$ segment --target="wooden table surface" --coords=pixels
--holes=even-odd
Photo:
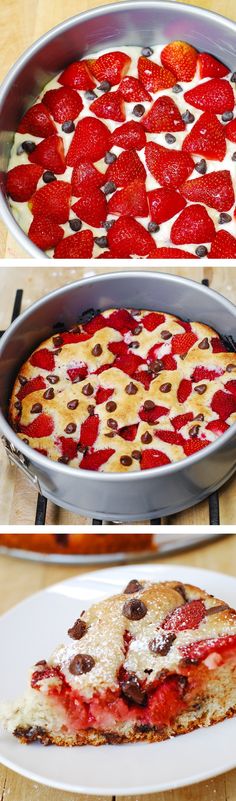
[[[102,4],[109,4],[110,0],[75,0],[71,0],[67,3],[63,0],[54,0],[50,3],[45,0],[21,0],[20,4],[18,0],[0,0],[0,23],[1,37],[0,60],[0,82],[4,78],[7,72],[24,50],[48,30],[69,17]],[[7,231],[6,227],[0,221],[0,258],[9,257],[18,258],[27,256],[25,252],[15,240]],[[236,9],[235,0],[192,0],[192,5],[200,6],[226,16],[236,21]],[[187,0],[182,1],[188,4]]]
[[[55,582],[86,572],[86,568],[82,568],[21,561],[8,557],[0,556],[0,613],[4,612],[30,594],[38,591]],[[134,801],[167,801],[201,801],[225,801],[236,801],[236,769],[214,779],[189,787],[172,791],[145,796],[135,796]],[[228,535],[216,543],[200,547],[192,551],[162,561],[162,563],[187,565],[219,571],[236,576],[236,536]],[[0,768],[0,801],[92,801],[92,796],[80,796],[42,787],[19,776],[4,767]],[[132,801],[131,797],[126,797],[125,801]]]

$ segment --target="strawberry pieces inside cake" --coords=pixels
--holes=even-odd
[[[12,212],[18,223],[35,245],[54,258],[227,258],[236,258],[235,175],[236,147],[235,89],[236,75],[212,55],[198,52],[190,43],[174,41],[167,44],[142,48],[126,45],[122,50],[104,51],[73,63],[46,85],[33,106],[27,110],[19,124],[15,137],[8,168],[6,187]]]
[[[132,742],[140,740],[159,741],[204,726],[208,726],[236,714],[236,612],[226,604],[194,586],[175,582],[154,583],[132,579],[121,593],[105,599],[80,614],[68,631],[69,639],[65,644],[59,646],[48,661],[44,659],[37,662],[31,670],[29,687],[24,698],[3,710],[3,723],[23,744],[38,741],[46,745],[52,744],[68,746],[90,744],[95,745]]]
[[[107,309],[102,312],[83,312],[79,323],[69,330],[55,334],[36,348],[21,368],[15,382],[9,408],[10,423],[21,439],[44,456],[75,468],[97,471],[121,472],[143,470],[165,466],[200,452],[228,430],[236,420],[236,353],[227,351],[226,346],[215,331],[203,323],[185,321],[164,312],[123,309]]]

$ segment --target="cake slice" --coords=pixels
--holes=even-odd
[[[95,745],[132,742],[141,740],[158,741],[204,726],[208,726],[236,714],[236,612],[225,603],[193,586],[175,581],[158,583],[133,579],[122,592],[93,605],[77,619],[69,629],[67,643],[59,646],[48,661],[43,659],[34,665],[30,673],[29,686],[24,697],[18,702],[6,707],[2,713],[3,725],[23,743],[39,741],[45,745],[52,744],[70,746],[90,744]]]

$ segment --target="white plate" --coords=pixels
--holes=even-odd
[[[236,718],[232,718],[207,729],[203,729],[159,743],[140,743],[117,746],[110,746],[74,748],[44,747],[38,744],[22,745],[14,738],[3,733],[0,737],[0,759],[2,763],[32,780],[66,791],[99,795],[130,795],[162,791],[201,781],[236,767],[235,739],[236,735]],[[180,580],[195,584],[223,599],[231,605],[236,607],[236,579],[225,575],[193,568],[173,566],[131,565],[88,573],[53,586],[27,599],[0,618],[0,639],[1,645],[0,676],[1,700],[8,700],[24,691],[28,667],[38,660],[49,656],[56,644],[64,639],[66,631],[82,610],[91,604],[121,590],[131,577],[148,578],[152,580]]]

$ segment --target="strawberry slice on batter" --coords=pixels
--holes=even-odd
[[[83,457],[80,463],[80,468],[87,470],[91,470],[95,471],[99,470],[100,467],[107,462],[110,457],[115,453],[115,449],[107,448],[105,449],[99,450],[86,453]]]
[[[148,198],[151,220],[159,225],[177,214],[185,207],[186,203],[183,197],[176,191],[162,187],[151,191],[147,195]]]
[[[198,54],[196,49],[191,45],[186,42],[177,40],[172,42],[171,42],[164,47],[161,53],[161,61],[164,67],[172,70],[174,74],[179,81],[185,81],[190,82],[194,77],[196,70]]]
[[[203,203],[220,211],[224,210],[229,211],[234,203],[235,198],[231,175],[229,170],[223,170],[221,171],[214,171],[199,178],[189,180],[181,186],[181,193],[187,200]]]
[[[53,135],[41,141],[29,155],[29,159],[31,163],[41,165],[46,170],[52,171],[53,173],[60,174],[64,173],[66,168],[63,139],[57,135]]]
[[[21,164],[13,168],[7,172],[6,181],[6,190],[9,196],[15,201],[22,202],[29,200],[35,191],[39,180],[43,172],[42,166]]]
[[[86,418],[86,420],[81,424],[80,435],[80,444],[85,447],[91,447],[95,442],[97,438],[99,426],[99,416],[95,414]]]
[[[40,216],[35,216],[30,226],[28,233],[29,238],[33,241],[36,246],[45,251],[55,247],[59,242],[63,239],[64,233],[63,229],[56,223],[51,220],[46,218]]]
[[[46,348],[42,348],[35,351],[32,355],[29,360],[31,365],[49,371],[47,372],[52,372],[55,367],[55,358],[53,352]]]
[[[236,412],[236,398],[230,392],[226,392],[223,390],[217,390],[212,399],[211,406],[212,410],[218,414],[221,420],[226,421],[230,416],[232,414]]]
[[[133,180],[139,179],[145,182],[146,176],[146,170],[135,150],[125,150],[120,153],[116,161],[107,168],[106,177],[107,182],[113,182],[115,187],[127,187]]]
[[[102,121],[92,117],[85,117],[78,122],[66,157],[66,165],[74,167],[82,161],[96,162],[105,156],[106,152],[109,150],[111,139],[111,135],[106,125]]]
[[[132,217],[148,217],[148,209],[147,196],[145,184],[142,180],[136,179],[124,188],[114,193],[109,202],[107,210],[109,214],[128,215]]]
[[[161,90],[171,88],[176,82],[175,74],[168,69],[164,68],[153,61],[142,56],[138,60],[138,75],[140,83],[142,84],[147,92],[155,93]]]
[[[56,127],[50,115],[48,110],[44,104],[40,102],[34,105],[26,111],[19,124],[17,131],[21,133],[26,133],[31,134],[37,137],[45,138],[50,136],[56,133]]]
[[[142,117],[142,123],[146,131],[156,133],[169,131],[170,132],[181,131],[185,130],[185,125],[178,108],[174,101],[170,97],[163,95],[154,102],[150,110]]]
[[[59,181],[55,181],[39,188],[32,196],[29,205],[30,210],[33,216],[45,217],[52,220],[52,222],[61,224],[68,222],[69,217],[71,190],[71,186],[69,182]]]
[[[236,238],[228,232],[223,230],[221,231],[217,231],[215,238],[213,240],[210,251],[208,255],[209,258],[221,259],[225,258],[230,259],[236,259]]]
[[[19,429],[20,433],[22,433],[29,437],[34,438],[40,438],[49,436],[53,433],[54,427],[54,423],[52,417],[44,413],[41,413],[27,425],[20,424]]]
[[[118,127],[113,131],[112,136],[112,145],[117,146],[126,150],[140,150],[145,147],[146,141],[146,136],[145,132],[140,123],[131,120]]]
[[[171,241],[175,244],[178,244],[210,242],[215,238],[215,227],[211,218],[204,207],[199,204],[193,204],[185,208],[174,223],[171,230]]]
[[[132,59],[126,54],[120,51],[112,51],[105,54],[94,60],[90,60],[90,68],[92,73],[98,81],[108,81],[110,85],[114,86],[114,85],[118,84],[128,71]]]
[[[123,97],[126,102],[133,102],[137,103],[140,102],[151,101],[152,98],[148,91],[147,92],[140,80],[132,76],[125,76],[122,80],[119,86],[119,90]]]
[[[170,460],[168,456],[164,453],[162,451],[151,448],[147,448],[142,453],[140,465],[142,471],[143,470],[160,467],[165,465],[170,464]]]
[[[180,382],[177,392],[177,398],[179,403],[184,403],[192,392],[192,382],[188,379],[182,379]]]
[[[92,102],[90,109],[97,117],[105,119],[109,119],[120,122],[125,121],[126,118],[125,113],[124,101],[120,91],[114,92],[108,92],[102,95]]]
[[[80,198],[72,205],[72,209],[78,218],[80,218],[88,224],[96,228],[102,227],[107,215],[107,202],[104,193],[98,188],[94,188],[89,194],[82,194]]]
[[[165,618],[162,627],[164,630],[173,631],[184,631],[190,629],[197,629],[206,615],[206,609],[205,605],[201,599],[197,599],[188,602],[177,608]]]
[[[205,111],[212,112],[215,114],[221,114],[227,111],[232,111],[234,108],[234,95],[232,87],[228,81],[218,78],[214,78],[189,90],[183,95],[186,102],[198,109]]]
[[[125,216],[121,216],[108,231],[108,244],[115,257],[125,258],[131,255],[135,255],[143,257],[155,257],[156,250],[154,241],[149,233],[141,224],[131,217]]]
[[[73,169],[71,183],[72,190],[72,194],[78,197],[82,194],[91,193],[95,189],[100,188],[104,184],[106,179],[104,174],[99,171],[92,162],[86,161],[81,162]]]
[[[171,189],[178,189],[191,174],[194,168],[194,163],[192,158],[188,154],[183,152],[183,151],[171,150],[154,142],[148,142],[145,149],[145,156],[147,165],[149,170],[154,177],[161,185]]]
[[[183,151],[198,155],[204,156],[206,159],[223,161],[226,153],[225,129],[216,116],[211,111],[206,111],[199,118],[185,138],[182,147]]]
[[[80,113],[83,107],[83,103],[79,94],[73,89],[69,87],[61,88],[47,91],[42,100],[51,113],[55,121],[62,124],[66,121],[75,119]]]
[[[93,78],[89,69],[89,62],[85,60],[74,62],[67,67],[61,74],[57,81],[63,85],[71,87],[77,90],[89,90],[94,88],[96,84]]]
[[[33,378],[29,380],[24,384],[22,385],[17,393],[17,397],[20,401],[28,395],[36,391],[47,388],[46,387],[46,383],[43,377],[39,375],[39,376]]]
[[[198,61],[199,75],[201,80],[207,77],[216,78],[220,78],[224,77],[229,73],[229,69],[221,62],[213,56],[208,53],[200,53],[198,57]]]

